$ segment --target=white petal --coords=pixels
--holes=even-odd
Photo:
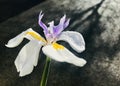
[[[14,47],[18,46],[23,40],[25,32],[22,32],[22,33],[11,39],[10,39],[6,45],[6,46],[11,48]]]
[[[47,45],[43,47],[42,50],[44,54],[53,59],[60,62],[64,62],[64,58],[63,58],[59,55],[58,54],[57,50],[55,50],[51,45]]]
[[[80,53],[81,52],[85,50],[85,42],[83,37],[80,33],[73,31],[66,31],[62,32],[58,39],[58,41],[61,40],[68,42],[73,49]]]
[[[36,40],[43,41],[44,40],[45,41],[43,37],[35,31],[33,30],[32,29],[31,27],[30,29],[26,31],[26,35],[23,36],[29,40]]]
[[[78,57],[73,54],[67,49],[64,47],[64,49],[56,49],[51,45],[46,45],[48,46],[44,46],[42,49],[44,54],[53,59],[60,62],[67,62],[75,65],[78,66],[82,67],[83,66],[86,64],[86,60],[83,59]]]
[[[30,74],[32,72],[33,68],[33,67],[37,65],[39,53],[41,46],[40,42],[36,41],[37,40],[33,40],[31,41],[24,46],[19,53],[15,61],[15,65],[17,69],[18,72],[20,72],[20,76],[24,76]]]
[[[23,40],[23,39],[26,34],[26,32],[31,31],[33,30],[30,28],[28,29],[25,31],[24,31],[15,37],[9,40],[7,44],[5,46],[9,47],[10,48],[18,46]]]
[[[35,32],[34,30],[32,30],[32,28],[27,29],[26,31],[23,31],[21,34],[18,35],[15,37],[9,40],[8,43],[6,44],[7,47],[12,48],[18,46],[23,41],[24,38],[27,38],[28,40],[39,40],[39,41],[44,41],[44,38],[41,37],[37,32]],[[32,35],[31,34],[28,34],[29,32],[31,33],[32,32]],[[42,39],[42,40],[39,40],[39,39]],[[33,33],[35,33],[33,34]],[[35,37],[37,37],[35,38]],[[33,35],[33,36],[32,35]],[[35,36],[34,35],[35,35]],[[34,37],[33,37],[34,36]]]

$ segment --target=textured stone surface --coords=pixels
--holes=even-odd
[[[15,36],[22,31],[30,27],[37,31],[41,34],[43,35],[42,29],[38,26],[37,21],[38,15],[41,10],[45,13],[44,22],[48,22],[54,19],[57,23],[55,24],[57,24],[59,19],[65,14],[69,17],[71,18],[70,26],[65,30],[70,30],[77,31],[83,34],[84,37],[86,42],[86,51],[80,54],[72,50],[67,43],[62,42],[63,45],[67,45],[65,46],[70,49],[78,56],[82,57],[86,59],[88,63],[82,68],[77,67],[73,65],[65,63],[60,63],[53,60],[52,59],[51,66],[50,75],[49,77],[47,86],[101,86],[119,86],[120,84],[120,30],[120,23],[119,25],[120,18],[119,11],[120,13],[119,4],[120,6],[120,1],[118,0],[90,0],[92,1],[84,0],[58,0],[60,1],[54,0],[49,0],[23,13],[0,24],[0,33],[1,31],[0,38],[0,86],[39,86],[39,84],[41,77],[43,67],[45,60],[45,56],[42,54],[41,58],[40,58],[38,66],[34,68],[34,72],[29,75],[22,78],[18,77],[18,73],[16,71],[14,64],[14,60],[22,46],[27,42],[26,40],[18,47],[13,49],[9,49],[3,46],[11,38]]]

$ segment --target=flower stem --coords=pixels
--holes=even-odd
[[[46,57],[46,61],[45,66],[43,72],[41,81],[40,86],[46,86],[48,78],[50,68],[50,64],[51,60],[49,57]]]

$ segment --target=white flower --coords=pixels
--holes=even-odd
[[[81,67],[85,65],[86,63],[86,61],[82,58],[80,58],[76,56],[72,53],[66,48],[62,45],[61,45],[56,42],[62,40],[68,42],[71,47],[76,51],[79,53],[85,50],[85,43],[83,37],[80,33],[73,31],[66,31],[62,32],[69,24],[69,20],[68,18],[67,20],[65,15],[61,18],[60,23],[56,26],[54,26],[54,22],[53,21],[49,23],[48,22],[49,26],[48,28],[41,20],[43,16],[42,12],[41,11],[39,18],[39,25],[43,28],[46,39],[45,39],[31,28],[30,28],[8,41],[8,43],[6,45],[7,47],[12,48],[17,46],[22,42],[24,38],[28,38],[26,39],[30,40],[21,50],[18,55],[15,61],[15,65],[17,69],[17,72],[20,72],[19,76],[24,76],[30,74],[33,70],[34,66],[36,66],[38,62],[39,52],[42,46],[42,50],[45,55],[57,61],[61,62],[65,62],[73,64]]]

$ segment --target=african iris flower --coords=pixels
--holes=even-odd
[[[81,67],[85,65],[86,63],[86,61],[82,58],[80,58],[76,56],[66,48],[62,45],[57,43],[57,41],[61,41],[62,40],[68,42],[71,47],[76,51],[79,53],[85,50],[85,43],[83,37],[80,33],[73,31],[63,31],[69,24],[70,19],[66,19],[66,15],[63,16],[60,20],[59,24],[56,26],[54,25],[54,21],[53,21],[47,24],[49,25],[48,27],[40,20],[44,17],[43,16],[42,12],[40,12],[39,19],[38,24],[39,22],[40,27],[43,28],[44,33],[45,37],[44,39],[40,34],[39,34],[36,32],[31,28],[30,28],[25,31],[24,31],[15,37],[9,40],[7,44],[6,45],[7,47],[12,48],[17,46],[22,42],[24,38],[28,39],[29,41],[20,51],[14,63],[15,63],[16,69],[17,67],[17,72],[20,72],[19,76],[24,76],[30,74],[33,70],[34,66],[36,66],[38,62],[39,52],[41,49],[45,55],[54,60],[60,62],[65,62],[73,64]]]

